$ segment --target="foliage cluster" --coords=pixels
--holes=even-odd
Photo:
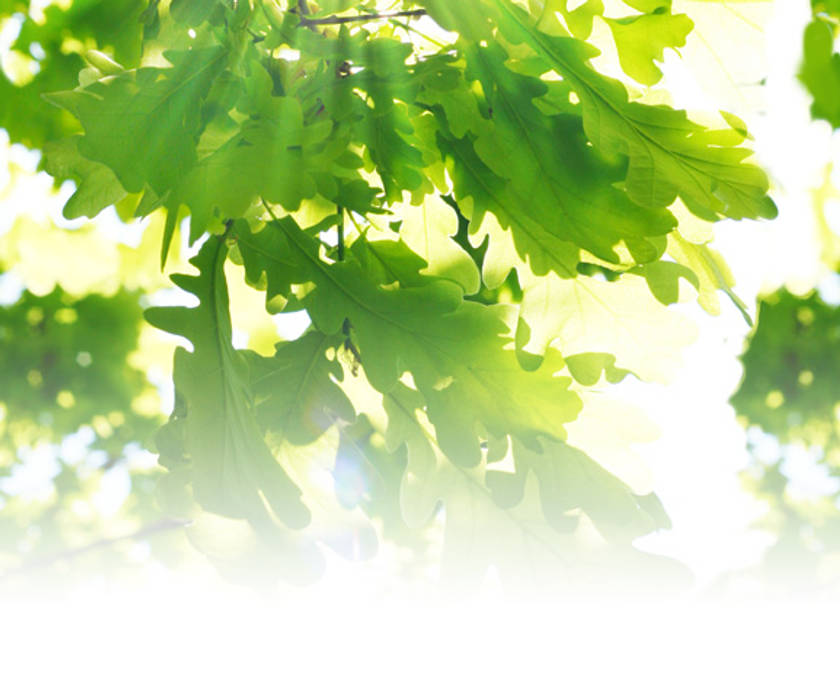
[[[720,290],[732,296],[727,266],[708,245],[711,221],[776,216],[765,173],[748,161],[747,128],[736,116],[722,112],[703,125],[642,89],[659,81],[663,49],[683,46],[694,24],[665,0],[589,1],[570,10],[565,0],[280,1],[270,0],[83,0],[24,15],[15,48],[22,64],[41,61],[39,70],[1,87],[16,106],[2,117],[12,139],[43,149],[43,167],[55,178],[77,184],[64,214],[91,217],[112,204],[126,219],[165,211],[161,251],[164,265],[185,216],[194,271],[171,280],[197,303],[147,309],[148,322],[187,341],[174,358],[175,405],[155,444],[163,468],[157,496],[161,512],[192,519],[191,540],[235,577],[255,569],[301,582],[322,570],[324,545],[352,558],[371,556],[382,539],[408,549],[414,559],[435,555],[434,528],[443,521],[442,575],[459,583],[475,582],[494,564],[506,581],[587,584],[607,572],[657,563],[631,546],[634,539],[669,523],[659,500],[621,464],[633,441],[644,437],[628,409],[609,399],[609,385],[632,375],[644,381],[666,381],[694,328],[669,306],[693,297],[715,314]],[[312,324],[304,334],[263,353],[236,344],[228,289],[243,281],[263,294],[266,312],[279,318],[304,310]],[[607,49],[617,54],[624,83],[596,68],[595,26],[609,28]],[[0,15],[26,10],[26,3],[6,1]],[[44,91],[56,110],[44,111],[33,96]],[[67,76],[80,68],[75,89]]]

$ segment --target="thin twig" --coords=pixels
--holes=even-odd
[[[172,517],[164,517],[129,534],[110,538],[103,538],[83,546],[69,549],[44,557],[32,560],[15,569],[9,570],[0,575],[0,581],[17,575],[21,575],[35,570],[49,567],[58,562],[71,560],[92,551],[112,546],[121,542],[142,539],[152,535],[171,530],[185,528],[192,524],[192,520]]]
[[[412,10],[399,12],[336,17],[312,18],[304,17],[300,20],[300,26],[334,25],[368,21],[383,20],[404,17],[408,18],[425,16],[428,14],[426,10]]]
[[[407,23],[392,20],[392,24],[401,28],[412,32],[418,35],[427,41],[441,48],[445,48],[446,44],[433,38],[427,34],[418,30]]]
[[[339,218],[337,226],[337,255],[339,261],[343,261],[345,257],[344,223],[344,209],[339,205],[337,208],[337,214]]]
[[[348,210],[347,214],[351,222],[358,233],[363,239],[366,235],[366,232],[362,229],[359,223],[358,223],[353,215],[352,211]]]

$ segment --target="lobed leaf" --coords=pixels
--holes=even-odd
[[[316,331],[310,331],[296,340],[277,344],[274,357],[265,357],[253,352],[246,352],[252,391],[260,425],[278,437],[296,445],[306,445],[317,439],[338,420],[351,423],[355,417],[352,405],[332,378],[339,382],[343,377],[341,366],[335,359],[335,352],[342,342],[341,336],[327,336]]]
[[[161,454],[164,464],[172,469],[187,469],[197,502],[208,511],[231,518],[244,518],[263,523],[272,519],[266,510],[291,527],[304,527],[309,521],[309,512],[300,499],[300,490],[273,457],[255,417],[246,360],[232,345],[227,288],[223,269],[227,248],[223,237],[211,236],[191,262],[200,271],[198,276],[172,275],[176,285],[200,299],[198,307],[156,307],[146,311],[146,319],[158,328],[187,338],[193,345],[192,353],[179,346],[175,353],[174,376],[178,394],[175,410],[164,434],[170,445],[169,456]]]
[[[764,217],[771,218],[776,215],[775,205],[767,195],[768,183],[766,176],[757,166],[742,162],[751,153],[746,149],[731,146],[743,139],[737,131],[711,131],[687,119],[683,111],[631,102],[623,85],[596,72],[588,62],[600,52],[591,45],[574,38],[550,36],[539,31],[529,14],[508,0],[480,0],[472,7],[497,23],[500,34],[511,44],[524,47],[542,62],[543,71],[554,70],[568,83],[582,106],[585,133],[594,146],[604,154],[623,153],[630,159],[625,184],[627,195],[644,207],[660,207],[670,205],[678,195],[695,214],[711,220],[724,216],[735,219]],[[434,3],[425,2],[429,12],[444,26],[463,32],[466,28],[459,17],[447,12]]]
[[[535,373],[522,370],[510,345],[505,309],[464,301],[459,285],[441,280],[414,288],[382,288],[370,280],[355,260],[326,265],[318,254],[319,243],[288,218],[269,224],[261,233],[238,239],[245,262],[256,252],[262,261],[270,259],[272,249],[287,247],[297,268],[314,286],[302,301],[317,328],[326,335],[338,332],[349,321],[352,337],[372,386],[383,394],[391,391],[403,373],[409,371],[428,404],[428,411],[442,450],[458,463],[468,466],[478,463],[483,429],[494,435],[515,434],[528,441],[541,434],[563,437],[562,424],[573,419],[580,407],[578,397],[568,389],[569,380],[552,376],[556,369],[547,365]],[[274,268],[266,266],[265,273],[270,279]]]

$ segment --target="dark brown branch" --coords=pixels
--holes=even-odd
[[[387,13],[337,17],[335,16],[320,18],[311,18],[303,17],[300,22],[301,27],[302,26],[332,25],[379,20],[385,20],[395,18],[407,18],[427,16],[427,10],[415,10]]]
[[[179,518],[165,517],[126,535],[101,539],[80,547],[68,549],[48,556],[32,560],[19,567],[0,574],[0,580],[8,579],[16,575],[22,575],[34,570],[45,568],[61,561],[71,560],[89,552],[109,547],[121,542],[142,539],[152,535],[171,530],[184,528],[192,524],[191,520]]]

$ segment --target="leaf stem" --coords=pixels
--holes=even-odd
[[[353,215],[352,211],[348,211],[347,213],[350,220],[356,230],[360,236],[364,238],[366,233],[361,227]]]
[[[277,217],[272,210],[264,197],[261,197],[261,202],[271,218],[275,222],[279,221]]]
[[[344,222],[344,211],[342,206],[338,205],[337,210],[338,221],[337,226],[337,234],[338,238],[337,249],[338,260],[342,262],[345,258]]]

